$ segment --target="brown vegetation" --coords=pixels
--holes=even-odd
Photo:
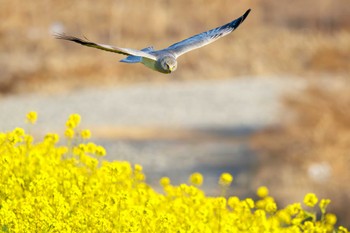
[[[339,75],[349,74],[350,67],[346,63],[350,53],[350,32],[344,29],[350,25],[350,7],[347,0],[340,0],[336,2],[329,0],[293,1],[292,5],[290,1],[235,1],[233,5],[231,0],[214,1],[204,0],[187,1],[141,0],[136,1],[110,0],[99,3],[92,1],[42,1],[28,2],[3,0],[0,10],[0,65],[1,71],[0,92],[21,92],[35,89],[39,90],[52,91],[89,85],[118,84],[128,82],[183,80],[233,77],[239,75],[295,74],[300,75],[323,72],[335,72]],[[207,47],[181,57],[178,71],[170,76],[158,74],[139,65],[123,64],[116,62],[124,56],[102,52],[52,38],[52,33],[59,31],[78,36],[85,36],[94,41],[113,44],[123,47],[142,48],[151,45],[161,48],[192,35],[212,28],[227,22],[241,15],[248,8],[252,8],[252,12],[245,23],[233,34]]]
[[[350,199],[350,172],[349,168],[350,160],[350,104],[349,79],[337,85],[330,83],[322,87],[314,85],[305,91],[305,95],[288,97],[285,104],[293,111],[286,112],[284,117],[289,118],[281,128],[265,130],[255,137],[255,147],[264,154],[261,158],[261,165],[257,175],[256,185],[265,184],[271,188],[273,194],[284,204],[299,200],[307,192],[313,191],[323,197],[333,199],[332,210],[337,212],[344,224],[349,224],[350,210],[347,204]],[[294,114],[291,120],[290,114]],[[327,86],[327,90],[323,87]]]

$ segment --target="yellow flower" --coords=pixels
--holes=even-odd
[[[280,220],[281,224],[282,223],[290,224],[291,220],[291,217],[289,213],[288,215],[288,212],[284,210],[282,210],[278,212],[277,215]]]
[[[323,214],[326,212],[326,209],[329,204],[330,204],[330,200],[328,199],[322,199],[319,204],[320,209]]]
[[[35,124],[37,120],[37,112],[33,111],[32,111],[28,113],[27,112],[26,118],[27,122],[31,124]]]
[[[74,141],[68,140],[57,145],[58,134],[48,133],[42,141],[34,140],[32,135],[26,134],[20,127],[8,132],[0,132],[0,231],[7,232],[160,232],[199,232],[203,233],[218,232],[282,232],[286,233],[307,232],[331,232],[348,233],[347,229],[341,226],[336,229],[337,216],[326,212],[326,208],[330,201],[326,199],[320,201],[319,206],[323,215],[318,219],[315,213],[303,209],[300,202],[279,209],[273,197],[268,195],[268,190],[263,186],[256,191],[261,198],[255,202],[252,198],[240,200],[238,196],[232,196],[227,199],[224,192],[220,195],[206,196],[204,191],[195,186],[203,183],[203,176],[199,173],[193,173],[189,178],[190,185],[185,184],[173,185],[168,177],[161,178],[160,183],[163,187],[162,193],[154,189],[145,182],[146,177],[140,164],[133,165],[126,161],[108,161],[97,157],[106,153],[104,148],[91,142],[83,143],[77,137]],[[233,180],[231,174],[225,173],[220,176],[220,189],[226,191]],[[70,138],[75,136],[76,130],[79,120],[72,117],[66,131],[66,136]],[[317,202],[316,194],[307,194],[304,201],[309,206],[314,206]]]
[[[89,142],[87,143],[85,148],[87,153],[95,154],[97,146],[95,143]]]
[[[216,198],[215,199],[215,207],[221,209],[225,209],[227,205],[227,201],[226,198],[222,197],[218,197]]]
[[[305,195],[304,200],[304,204],[310,207],[314,207],[317,204],[318,200],[317,196],[313,193],[309,193]]]
[[[135,177],[135,180],[139,181],[143,181],[147,178],[146,177],[141,171],[140,173],[136,173],[134,179]]]
[[[264,198],[264,197],[268,196],[269,192],[268,188],[266,186],[262,186],[257,189],[257,194],[260,198]]]
[[[247,205],[250,209],[253,209],[255,205],[254,200],[251,198],[247,198],[244,200]]]
[[[54,133],[49,133],[45,136],[45,140],[49,141],[53,143],[57,143],[59,140],[59,135],[58,135]]]
[[[240,199],[239,198],[235,196],[231,196],[230,198],[229,196],[228,203],[228,204],[232,209],[237,207],[237,205],[238,207],[240,203]]]
[[[269,214],[270,213],[276,212],[277,208],[277,206],[275,202],[268,202],[266,206],[266,210]]]
[[[160,180],[160,185],[164,187],[170,185],[171,181],[169,177],[162,177]]]
[[[337,218],[334,214],[328,213],[325,215],[325,220],[327,224],[331,225],[335,225],[336,221],[337,223]]]
[[[349,232],[345,227],[341,226],[339,226],[338,229],[338,231],[336,232],[341,233],[348,233]]]
[[[314,232],[315,228],[315,227],[314,223],[310,221],[306,221],[304,224],[303,228],[304,227],[303,231],[304,230],[306,232]]]
[[[21,138],[22,137],[20,137],[14,133],[11,133],[7,135],[7,139],[11,144],[12,146],[16,144],[17,143],[21,142],[22,141]]]
[[[69,128],[75,129],[73,128],[75,128],[80,124],[81,118],[79,114],[71,114],[68,119],[66,123],[66,126]]]
[[[299,213],[301,213],[299,212],[303,209],[302,208],[300,203],[293,203],[295,204],[288,205],[286,208],[287,212],[291,215],[295,215]]]
[[[193,185],[197,186],[201,186],[203,182],[203,177],[201,173],[196,172],[196,173],[191,174],[191,176],[189,178],[189,182]]]
[[[16,129],[13,131],[16,135],[20,137],[25,135],[25,133],[24,129],[20,128],[16,127],[18,128],[14,128]]]
[[[106,155],[106,151],[104,147],[102,146],[97,146],[95,149],[95,151],[96,155],[101,156],[101,157]]]
[[[232,183],[233,179],[233,176],[231,174],[227,173],[222,173],[219,179],[219,184],[224,186],[228,186]]]
[[[137,172],[142,172],[143,168],[142,165],[138,164],[135,164],[134,167],[134,171]]]
[[[65,136],[70,139],[72,139],[73,138],[75,133],[73,129],[69,128],[68,127],[65,131]]]
[[[83,139],[89,139],[91,137],[91,133],[90,130],[86,129],[85,129],[81,131],[80,134]]]

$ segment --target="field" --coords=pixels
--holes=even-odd
[[[5,96],[28,93],[59,93],[97,86],[132,85],[137,83],[182,82],[197,80],[229,79],[247,75],[265,78],[272,76],[289,76],[309,80],[310,86],[302,96],[286,96],[286,111],[282,116],[284,124],[264,130],[252,138],[252,144],[262,155],[255,186],[263,184],[269,187],[272,195],[283,205],[296,201],[300,201],[309,190],[333,201],[329,209],[337,214],[339,223],[350,227],[350,208],[346,204],[350,199],[350,174],[348,170],[350,145],[349,79],[350,75],[350,5],[347,0],[340,0],[280,1],[233,1],[227,0],[216,1],[202,0],[187,1],[105,0],[102,5],[92,1],[41,1],[29,2],[2,0],[0,11],[0,99]],[[64,32],[70,35],[84,36],[93,41],[124,47],[143,48],[152,45],[156,48],[162,48],[195,34],[226,23],[240,16],[249,8],[253,9],[246,21],[232,34],[207,47],[189,53],[180,58],[178,69],[174,74],[164,76],[139,65],[130,65],[117,62],[124,56],[104,52],[57,40],[51,35],[55,32]]]
[[[348,75],[350,68],[347,62],[350,52],[350,34],[348,30],[350,19],[349,7],[346,0],[330,1],[295,1],[291,8],[288,1],[238,1],[233,4],[228,0],[217,2],[198,0],[188,2],[183,0],[177,1],[115,1],[109,0],[97,5],[92,1],[75,2],[67,1],[38,1],[34,4],[3,0],[3,6],[0,10],[0,41],[2,45],[0,49],[0,60],[1,76],[0,89],[1,93],[30,91],[29,90],[50,92],[93,85],[120,84],[139,82],[164,82],[177,80],[230,78],[235,76],[248,74],[262,76],[285,74],[306,77],[317,77],[321,74],[330,74],[334,77]],[[247,8],[252,8],[252,13],[244,24],[231,36],[200,50],[194,51],[181,57],[178,71],[170,77],[152,72],[139,65],[122,64],[117,62],[122,56],[86,48],[67,42],[55,40],[52,35],[55,32],[64,32],[71,35],[84,36],[93,41],[125,47],[142,48],[152,45],[156,48],[162,48],[197,33],[219,26],[240,16]]]
[[[348,233],[347,229],[342,226],[336,227],[337,216],[328,212],[329,199],[320,199],[313,193],[306,193],[302,202],[292,203],[280,209],[266,186],[261,186],[256,191],[256,197],[241,199],[237,196],[225,197],[234,178],[228,173],[222,173],[217,182],[222,195],[214,197],[207,196],[200,188],[204,180],[201,173],[193,173],[188,179],[188,184],[174,185],[169,177],[163,177],[159,181],[163,189],[162,193],[154,191],[146,182],[142,166],[138,164],[132,165],[126,161],[117,161],[109,162],[102,159],[106,154],[104,148],[89,141],[91,135],[90,131],[79,127],[81,117],[77,114],[71,114],[67,120],[63,143],[59,146],[61,138],[55,133],[48,133],[42,141],[36,140],[21,127],[9,132],[0,134],[0,149],[1,153],[0,174],[0,224],[2,232],[150,232],[257,232],[331,232]],[[36,112],[28,112],[26,122],[34,125],[38,117]]]

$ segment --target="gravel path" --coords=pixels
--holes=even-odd
[[[51,130],[63,125],[69,114],[78,113],[83,116],[83,125],[88,126],[113,125],[148,126],[195,127],[211,127],[264,126],[277,123],[280,109],[279,99],[283,93],[300,89],[300,80],[285,78],[256,78],[245,77],[232,80],[157,84],[143,84],[125,87],[116,87],[78,90],[73,92],[51,95],[25,94],[0,98],[0,130],[8,130],[22,124],[26,113],[32,110],[38,111],[40,119],[37,127],[46,127]]]
[[[214,194],[216,180],[222,172],[232,172],[236,178],[235,184],[245,190],[249,187],[249,181],[256,165],[255,153],[249,148],[247,143],[250,133],[259,128],[279,123],[279,113],[283,110],[280,101],[282,96],[286,93],[300,91],[305,84],[299,79],[283,77],[256,78],[249,77],[244,77],[231,80],[157,84],[142,84],[124,87],[114,87],[79,90],[70,93],[50,95],[30,94],[4,97],[0,98],[0,131],[10,130],[18,126],[24,126],[25,113],[32,110],[39,112],[39,121],[35,128],[35,132],[62,132],[65,121],[70,113],[78,113],[82,115],[82,127],[87,128],[108,128],[112,130],[119,127],[125,127],[142,128],[147,127],[188,130],[194,129],[214,135],[220,135],[225,137],[202,140],[188,140],[188,138],[165,139],[161,137],[149,139],[145,138],[136,140],[123,138],[103,137],[96,137],[92,140],[107,147],[108,159],[126,160],[143,165],[149,182],[156,187],[158,179],[162,176],[169,176],[175,183],[186,182],[188,175],[196,171],[202,172],[206,176],[205,189]],[[223,138],[237,138],[237,140],[221,140]]]

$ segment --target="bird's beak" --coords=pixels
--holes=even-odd
[[[175,72],[176,66],[170,66],[169,69],[172,73],[174,70]]]

